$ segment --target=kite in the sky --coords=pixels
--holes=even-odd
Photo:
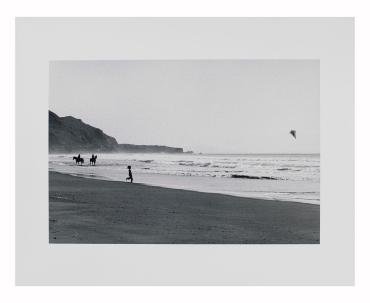
[[[296,130],[291,130],[290,133],[296,140]]]

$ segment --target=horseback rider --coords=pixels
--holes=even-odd
[[[90,165],[95,165],[97,157],[97,155],[92,154],[91,158],[90,159]]]

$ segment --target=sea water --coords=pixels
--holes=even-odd
[[[237,196],[320,204],[320,154],[314,154],[232,154],[163,154],[107,153],[98,155],[96,166],[89,166],[90,154],[81,154],[85,161],[83,166],[77,166],[72,158],[73,154],[49,154],[49,170],[89,178],[94,178],[106,180],[124,181],[128,175],[127,165],[131,166],[135,183],[143,183],[149,185],[206,192],[227,194]]]

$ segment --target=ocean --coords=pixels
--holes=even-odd
[[[49,170],[77,176],[107,180],[124,181],[128,175],[127,165],[131,166],[135,183],[141,183],[149,185],[171,188],[192,190],[202,192],[218,193],[236,196],[300,202],[305,203],[320,204],[320,154],[314,154],[198,154],[149,154],[107,153],[98,155],[96,166],[89,166],[90,154],[81,154],[85,161],[84,166],[77,166],[72,159],[73,154],[49,154]]]

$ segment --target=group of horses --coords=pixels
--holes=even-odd
[[[83,165],[84,163],[84,158],[80,157],[80,153],[77,157],[75,156],[74,155],[73,159],[76,163],[76,165]],[[90,159],[90,165],[94,165],[95,167],[97,157],[98,156],[93,154],[91,158]]]

